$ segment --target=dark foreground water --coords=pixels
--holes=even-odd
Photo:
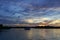
[[[33,29],[29,30],[19,29],[10,29],[8,30],[1,30],[0,33],[0,40],[60,40],[60,29]]]

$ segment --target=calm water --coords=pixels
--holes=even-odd
[[[0,40],[60,40],[60,29],[33,29],[29,30],[19,29],[10,29],[8,30],[4,30],[0,31]]]

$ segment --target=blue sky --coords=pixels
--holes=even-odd
[[[12,23],[12,24],[15,24],[16,23],[17,24],[17,23],[22,23],[23,24],[23,23],[30,23],[25,20],[28,20],[28,19],[33,19],[35,23],[38,21],[39,22],[43,20],[39,20],[44,18],[47,18],[47,20],[56,20],[56,19],[60,19],[60,0],[0,0],[0,25],[2,23],[2,24],[11,24]],[[43,21],[45,21],[44,19]],[[36,19],[37,19],[37,20]],[[36,21],[36,22],[35,21]]]

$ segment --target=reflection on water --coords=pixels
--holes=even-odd
[[[0,33],[0,40],[60,40],[60,29],[33,29],[29,30],[19,29],[11,29],[9,30],[5,30],[1,32]]]

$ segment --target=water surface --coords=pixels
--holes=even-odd
[[[60,29],[33,29],[29,30],[19,29],[10,29],[8,30],[1,30],[0,33],[0,40],[60,40]]]

